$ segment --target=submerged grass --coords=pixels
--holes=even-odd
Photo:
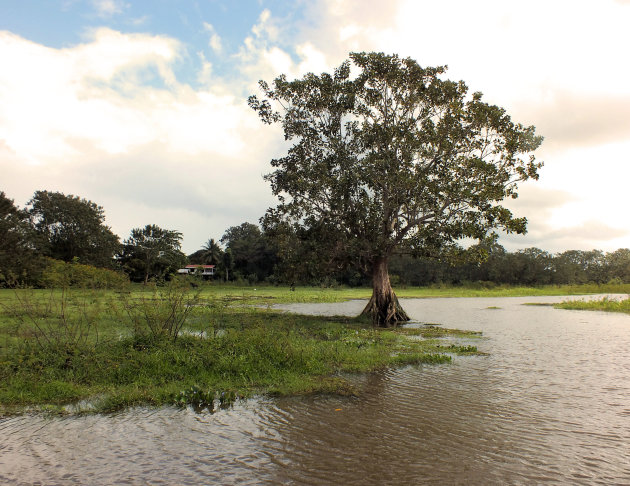
[[[111,411],[137,404],[192,406],[212,410],[217,406],[228,406],[237,398],[254,394],[357,393],[357,389],[341,376],[347,373],[368,372],[388,367],[415,364],[448,362],[453,354],[476,354],[476,347],[439,342],[439,337],[470,337],[474,334],[429,326],[380,330],[359,319],[316,317],[281,313],[265,308],[236,305],[251,301],[250,296],[234,301],[226,293],[215,297],[206,291],[182,308],[172,306],[173,293],[153,293],[136,289],[120,295],[110,291],[19,291],[13,295],[3,292],[0,310],[0,414],[16,413],[30,407],[40,410],[95,412]],[[176,334],[164,325],[184,317]],[[148,313],[147,306],[155,307]]]
[[[600,311],[630,313],[630,298],[622,300],[618,300],[603,298],[605,299],[588,301],[582,300],[570,301],[554,304],[554,308],[574,310],[589,310]]]

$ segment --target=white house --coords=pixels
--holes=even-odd
[[[208,278],[214,276],[215,265],[188,265],[184,268],[178,269],[177,273],[180,274],[196,275],[200,276],[204,278]]]

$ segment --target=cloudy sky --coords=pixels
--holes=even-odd
[[[153,224],[183,232],[186,253],[199,249],[209,238],[220,238],[227,227],[257,220],[275,201],[261,176],[270,171],[269,161],[287,149],[279,128],[263,125],[246,105],[247,95],[258,93],[256,82],[285,73],[291,77],[334,69],[353,51],[382,51],[416,59],[422,66],[448,65],[447,78],[465,80],[472,91],[483,91],[485,101],[505,107],[515,121],[535,125],[546,140],[536,156],[545,162],[539,181],[521,186],[520,197],[511,205],[516,214],[529,218],[528,235],[502,237],[501,243],[509,250],[534,246],[553,252],[597,248],[607,251],[630,246],[630,28],[630,0],[290,0],[0,0],[0,189],[23,207],[35,191],[43,189],[82,196],[104,206],[107,222],[122,239],[135,227]]]

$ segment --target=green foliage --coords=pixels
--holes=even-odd
[[[206,408],[210,413],[214,412],[215,391],[206,391],[195,385],[194,385],[189,388],[180,392],[180,393],[175,400],[176,405],[183,407],[191,404],[196,410],[200,411]]]
[[[203,261],[200,263],[218,266],[222,263],[223,255],[223,251],[214,239],[210,238],[203,248],[204,253],[203,256]]]
[[[17,208],[12,200],[6,197],[5,193],[0,190],[0,287],[14,287],[31,283],[39,274],[41,258],[33,251],[30,244],[32,233],[26,212]]]
[[[141,281],[147,284],[150,279],[161,280],[170,278],[177,270],[186,264],[186,256],[180,251],[181,247],[182,234],[177,231],[163,229],[155,225],[147,225],[143,228],[136,228],[132,229],[130,237],[124,241],[121,254],[119,256],[119,261],[132,281]]]
[[[495,239],[490,239],[477,246],[474,250],[485,253],[484,261],[475,263],[467,262],[454,265],[452,261],[427,258],[414,258],[405,255],[394,257],[390,265],[391,274],[398,276],[401,285],[424,286],[434,284],[464,284],[470,287],[476,285],[483,287],[505,284],[509,285],[538,286],[553,284],[558,285],[576,285],[614,283],[630,283],[630,250],[623,248],[607,254],[597,250],[586,251],[570,250],[554,255],[537,248],[529,248],[508,253]]]
[[[105,217],[103,208],[95,203],[77,196],[68,195],[58,192],[36,191],[33,197],[28,203],[30,207],[28,211],[34,230],[33,244],[40,254],[68,262],[78,257],[82,263],[102,267],[111,267],[113,263],[113,256],[118,251],[120,243],[118,238],[104,223]]]
[[[78,263],[76,260],[69,263],[49,258],[45,258],[42,263],[44,268],[41,276],[36,283],[40,287],[63,289],[64,288],[117,289],[121,289],[129,284],[129,280],[124,274],[110,269],[100,268]]]
[[[442,252],[462,237],[483,239],[493,227],[520,233],[525,232],[525,218],[515,218],[500,202],[506,198],[516,198],[517,183],[537,176],[539,166],[530,153],[540,145],[542,138],[535,135],[534,128],[513,123],[503,109],[482,102],[480,92],[468,97],[466,84],[440,79],[445,67],[422,68],[415,61],[378,53],[351,53],[350,59],[332,73],[310,74],[291,82],[283,75],[275,79],[272,85],[260,81],[265,100],[250,96],[249,103],[265,123],[282,122],[286,140],[295,141],[286,156],[272,161],[274,172],[266,176],[281,204],[266,214],[265,227],[287,224],[295,228],[304,228],[318,243],[319,260],[335,265],[357,264],[370,270],[376,260],[387,258],[401,248],[420,254]],[[351,63],[356,69],[356,76],[351,77]]]
[[[237,393],[231,390],[221,392],[217,392],[210,390],[205,390],[196,385],[192,385],[191,387],[180,392],[175,399],[176,406],[184,407],[189,405],[193,407],[195,411],[200,412],[205,410],[211,413],[216,411],[215,403],[218,399],[220,409],[225,409],[231,407],[239,397]]]
[[[606,281],[613,279],[620,280],[625,283],[630,283],[630,249],[626,248],[619,249],[611,253],[606,254],[605,263],[608,271],[606,277]]]
[[[264,280],[267,276],[271,275],[277,257],[269,241],[258,226],[250,223],[244,223],[240,225],[228,228],[222,237],[221,242],[226,245],[229,254],[224,262],[225,266],[231,266],[233,280],[241,279],[253,283]]]
[[[163,404],[188,405],[209,410],[230,406],[237,398],[255,393],[283,394],[294,393],[357,393],[355,389],[338,375],[342,372],[366,372],[390,366],[448,361],[452,349],[439,350],[434,339],[411,339],[403,332],[368,329],[359,321],[336,318],[298,316],[229,304],[208,293],[201,296],[205,305],[189,305],[183,332],[176,341],[160,331],[137,332],[132,320],[119,318],[126,302],[146,303],[146,307],[134,307],[131,312],[145,313],[150,305],[161,306],[153,297],[153,292],[144,290],[120,295],[109,291],[56,293],[55,302],[62,302],[63,311],[46,309],[48,292],[35,291],[0,294],[3,302],[15,300],[18,304],[5,306],[0,317],[0,406],[5,411],[17,406],[50,404],[58,406],[90,398],[90,406],[75,408],[84,411],[109,411],[136,404]],[[44,319],[58,318],[60,314],[78,321],[84,312],[93,312],[82,344],[70,334],[49,335],[43,332],[34,336]],[[30,311],[23,295],[34,300],[38,295],[44,306]]]
[[[518,182],[537,178],[540,166],[531,153],[543,142],[533,128],[513,123],[504,109],[481,102],[482,93],[469,94],[465,83],[440,79],[446,67],[422,68],[413,59],[378,53],[351,53],[350,58],[332,73],[310,74],[291,82],[282,74],[270,85],[263,81],[259,83],[266,99],[250,96],[249,103],[265,123],[281,123],[286,140],[294,142],[286,156],[270,161],[274,171],[266,177],[279,201],[278,207],[268,210],[263,222],[264,227],[296,241],[303,233],[310,242],[316,242],[310,255],[290,254],[289,271],[304,270],[296,262],[307,259],[317,261],[329,268],[355,268],[372,277],[373,297],[363,312],[372,315],[375,325],[388,327],[408,319],[392,291],[388,271],[389,260],[398,250],[418,255],[462,254],[457,243],[465,237],[483,241],[495,227],[508,232],[525,233],[527,219],[515,217],[502,203],[505,199],[516,198]]]

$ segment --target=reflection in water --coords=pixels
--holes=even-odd
[[[355,378],[364,391],[360,398],[320,397],[251,400],[212,415],[168,408],[155,410],[140,408],[113,415],[70,418],[19,417],[0,420],[0,483],[83,484],[416,484],[426,482],[440,484],[534,484],[538,483],[601,484],[630,483],[630,353],[630,316],[523,306],[522,302],[554,302],[559,298],[523,298],[407,300],[404,305],[409,314],[418,320],[485,332],[483,338],[473,343],[490,356],[456,358],[451,365],[410,367]],[[326,305],[328,313],[354,313],[363,303]],[[315,313],[323,309],[320,304],[307,307]]]

